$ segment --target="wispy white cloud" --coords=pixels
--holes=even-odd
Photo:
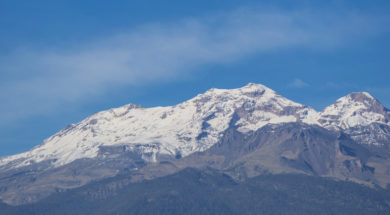
[[[360,87],[356,84],[345,82],[336,82],[328,81],[330,82],[326,82],[325,87],[327,89],[347,89],[351,91],[351,90],[355,90],[360,88],[361,90],[361,85]]]
[[[309,87],[310,85],[302,80],[297,78],[295,78],[292,82],[287,85],[290,88],[302,88]]]
[[[360,37],[366,32],[375,33],[373,17],[365,17],[351,13],[347,14],[318,13],[306,10],[298,11],[268,11],[252,9],[241,9],[231,12],[217,14],[213,16],[181,20],[174,23],[144,25],[133,30],[106,38],[102,38],[83,45],[64,48],[17,49],[14,53],[0,59],[0,69],[4,75],[0,84],[0,118],[5,122],[34,115],[55,111],[60,111],[70,104],[81,104],[91,98],[118,86],[133,86],[174,81],[189,75],[193,75],[199,65],[215,63],[217,64],[236,61],[254,53],[264,53],[297,47],[319,50],[325,50],[335,48],[345,43],[347,39],[356,36]],[[295,87],[304,87],[309,85],[297,78],[291,85]]]

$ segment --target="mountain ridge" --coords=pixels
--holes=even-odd
[[[169,157],[186,156],[194,152],[206,150],[218,141],[223,131],[227,129],[233,116],[240,118],[235,123],[241,132],[254,131],[267,124],[275,124],[287,122],[303,122],[309,124],[316,124],[329,129],[347,129],[358,126],[367,126],[373,123],[390,125],[390,115],[382,104],[367,92],[355,92],[341,98],[320,113],[309,107],[284,98],[271,89],[261,84],[250,83],[243,87],[229,90],[212,88],[204,93],[177,105],[163,107],[141,108],[141,105],[129,104],[96,113],[77,123],[69,125],[52,136],[44,140],[43,143],[26,152],[10,156],[0,157],[0,170],[6,166],[10,168],[17,168],[39,162],[50,160],[53,167],[58,167],[82,158],[93,158],[98,155],[100,146],[117,145],[127,146],[136,150],[144,151],[143,159],[149,162],[156,162],[158,154]],[[368,144],[381,144],[371,139]],[[207,110],[202,112],[202,108]]]
[[[248,176],[253,177],[265,171],[279,173],[284,171],[334,177],[345,180],[351,178],[359,183],[387,185],[386,170],[390,168],[390,124],[387,120],[389,116],[387,109],[368,93],[353,93],[341,98],[321,112],[283,97],[264,85],[250,83],[244,87],[230,90],[222,89],[211,89],[177,105],[164,107],[143,108],[139,105],[130,104],[96,113],[77,123],[69,126],[47,139],[40,145],[27,152],[12,156],[0,158],[0,198],[11,204],[22,204],[37,201],[54,192],[80,187],[90,182],[117,175],[123,172],[131,172],[145,179],[150,179],[180,170],[171,166],[200,167],[214,166],[244,177]],[[227,131],[234,129],[232,138],[242,143],[234,145],[239,152],[251,139],[256,140],[250,147],[256,151],[241,155],[219,149],[220,155],[211,153],[220,144],[225,145],[232,141],[226,138]],[[258,139],[250,136],[259,132],[274,138]],[[206,156],[201,157],[205,161],[202,165],[194,158],[204,151]],[[306,128],[314,132],[305,133]],[[321,151],[330,156],[322,155]],[[262,146],[257,149],[258,143]]]
[[[299,120],[312,123],[310,118],[315,113],[313,109],[291,101],[279,95],[274,91],[262,85],[251,83],[241,88],[230,90],[212,89],[189,100],[174,106],[160,107],[141,109],[140,106],[128,105],[99,112],[90,116],[78,123],[71,125],[45,140],[41,145],[27,152],[12,156],[0,158],[0,166],[17,159],[27,157],[28,159],[20,163],[17,167],[28,165],[30,161],[37,162],[57,159],[54,163],[55,167],[72,162],[77,159],[95,157],[98,153],[98,146],[105,145],[126,144],[125,141],[136,144],[144,144],[145,153],[152,153],[150,157],[145,156],[145,160],[155,161],[156,151],[154,142],[160,142],[163,150],[162,154],[175,155],[176,149],[180,151],[181,156],[185,156],[195,151],[205,150],[218,141],[221,134],[229,125],[230,120],[236,110],[242,120],[237,122],[243,131],[254,130],[268,123],[290,122]],[[131,129],[132,133],[126,131],[118,136],[118,130]],[[308,113],[308,117],[298,112],[299,118],[295,113],[299,110]],[[101,121],[104,127],[97,127]],[[177,130],[177,125],[185,125]],[[66,136],[73,131],[74,135]],[[245,111],[252,111],[246,115]],[[142,134],[142,138],[135,137]],[[163,122],[170,120],[169,124]],[[172,120],[172,114],[176,114]],[[100,135],[100,139],[94,138]],[[172,147],[172,143],[178,145]],[[168,125],[171,128],[165,129]],[[118,126],[119,122],[123,124]],[[75,143],[72,145],[68,142]],[[158,131],[154,133],[150,131]]]

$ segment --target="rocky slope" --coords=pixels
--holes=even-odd
[[[349,215],[390,214],[390,192],[380,188],[374,189],[351,182],[331,180],[327,178],[297,174],[261,175],[242,182],[237,182],[222,172],[211,169],[203,170],[188,168],[177,173],[152,180],[124,185],[118,184],[118,177],[93,183],[83,187],[63,193],[58,193],[37,203],[13,207],[0,204],[1,215],[83,215],[87,214],[102,215],[112,214],[119,215],[144,214],[157,215],[173,214],[232,215],[274,214],[279,215],[306,215],[318,214],[329,215],[338,214]]]
[[[135,172],[129,183],[168,175],[189,167],[202,169],[211,167],[223,171],[236,180],[243,181],[259,175],[266,174],[296,173],[335,178],[343,180],[351,180],[362,184],[371,185],[375,184],[384,187],[390,183],[390,159],[369,150],[363,144],[359,144],[342,131],[327,130],[319,126],[292,122],[293,123],[273,124],[267,125],[254,132],[242,133],[233,128],[229,128],[221,140],[206,151],[194,153],[182,159],[161,162],[146,166]]]

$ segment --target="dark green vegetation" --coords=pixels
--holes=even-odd
[[[390,192],[381,188],[373,188],[346,181],[337,181],[327,178],[297,174],[261,175],[238,183],[227,175],[219,171],[211,169],[200,170],[191,168],[187,168],[177,173],[152,180],[124,185],[121,181],[128,176],[124,175],[92,183],[83,187],[65,192],[55,194],[34,204],[15,207],[0,205],[1,215],[16,214],[36,215],[83,214],[183,214],[298,214],[390,214]]]

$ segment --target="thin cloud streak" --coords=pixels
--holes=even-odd
[[[0,68],[6,74],[16,74],[12,78],[6,77],[0,83],[0,117],[4,124],[28,117],[43,114],[63,111],[68,104],[84,104],[89,99],[100,95],[118,86],[140,86],[153,83],[173,82],[195,74],[198,66],[206,64],[219,64],[237,61],[249,55],[256,53],[264,53],[292,48],[305,48],[322,51],[336,48],[345,44],[347,39],[353,37],[363,37],[365,32],[375,33],[375,18],[358,16],[354,15],[323,14],[307,11],[298,11],[290,12],[276,11],[268,12],[246,9],[242,9],[233,12],[195,19],[182,20],[176,23],[147,25],[134,30],[77,47],[71,47],[58,50],[31,50],[16,51],[11,55],[0,60]],[[303,82],[295,84],[306,86]]]
[[[295,78],[289,85],[288,83],[288,87],[291,88],[302,88],[309,87],[310,85],[302,80],[297,78]]]

